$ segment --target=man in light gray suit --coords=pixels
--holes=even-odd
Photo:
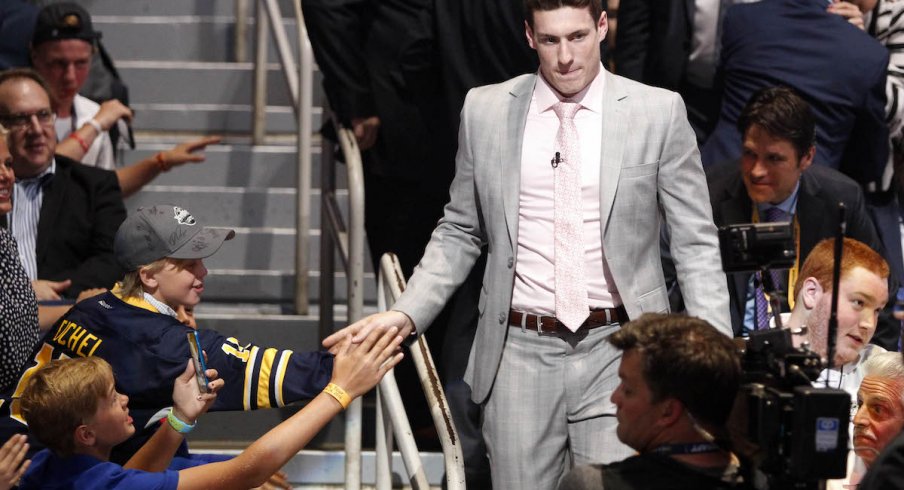
[[[502,83],[471,90],[462,109],[456,176],[450,190],[451,199],[406,290],[391,311],[366,317],[324,340],[329,348],[348,334],[359,342],[373,331],[397,327],[402,335],[422,333],[469,272],[483,245],[488,246],[488,261],[478,305],[479,323],[465,377],[484,412],[483,432],[491,461],[494,489],[553,489],[570,465],[618,461],[632,452],[616,439],[615,407],[609,399],[616,385],[620,353],[604,340],[623,323],[646,312],[667,312],[669,307],[659,251],[660,226],[664,222],[672,237],[671,248],[682,290],[689,289],[688,313],[702,317],[730,336],[728,300],[706,185],[694,137],[679,95],[612,75],[601,68],[599,44],[607,33],[607,19],[598,0],[526,0],[526,37],[541,60],[539,74],[524,75]]]

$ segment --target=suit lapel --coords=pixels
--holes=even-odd
[[[532,96],[537,76],[525,78],[510,91],[511,100],[509,102],[507,112],[501,124],[501,136],[502,146],[499,160],[503,165],[501,178],[503,194],[503,206],[507,229],[513,251],[517,241],[520,186],[520,176],[524,130]]]
[[[819,239],[828,236],[834,236],[836,226],[837,208],[837,203],[830,200],[819,199],[820,187],[818,180],[812,177],[805,171],[801,175],[796,212],[800,229],[800,255],[799,260],[802,265],[807,256]]]
[[[56,227],[56,223],[61,210],[66,184],[70,179],[71,168],[66,163],[61,164],[60,158],[56,156],[56,168],[53,177],[48,184],[44,187],[36,240],[36,261],[40,271],[40,265],[49,245],[49,237],[54,235],[53,231]]]
[[[730,184],[730,194],[728,199],[719,203],[721,218],[718,222],[729,224],[748,223],[752,221],[752,204],[748,194],[741,178],[740,173],[736,173],[736,178]]]
[[[628,95],[623,91],[618,78],[603,70],[605,78],[603,91],[602,120],[602,140],[600,163],[600,216],[603,221],[603,235],[608,227],[609,217],[614,200],[621,168],[624,148],[626,130],[625,126],[624,101]]]

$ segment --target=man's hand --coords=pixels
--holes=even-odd
[[[398,329],[400,336],[405,337],[409,335],[413,331],[415,326],[409,317],[405,314],[398,311],[391,310],[368,316],[332,334],[323,341],[323,346],[335,354],[334,347],[347,336],[352,336],[352,343],[359,344],[375,330],[374,335],[379,335],[390,327],[394,327]]]
[[[37,279],[32,281],[32,286],[38,301],[51,301],[60,300],[61,298],[60,294],[67,290],[71,285],[71,280],[57,281],[43,280]]]
[[[364,118],[353,118],[351,121],[352,129],[357,141],[360,150],[367,150],[375,145],[379,129],[381,123],[379,117],[373,116]]]
[[[331,382],[344,389],[353,399],[366,393],[376,385],[388,371],[394,367],[403,357],[399,347],[403,339],[396,327],[391,327],[379,333],[372,333],[359,344],[353,344],[350,336],[346,336],[339,344],[337,353],[334,361]]]
[[[827,12],[841,16],[860,29],[865,31],[865,25],[862,12],[860,10],[855,4],[845,1],[839,1],[829,4]]]
[[[23,434],[14,434],[0,449],[0,490],[6,490],[18,484],[19,480],[28,468],[30,464],[30,460],[26,460],[25,457],[29,446],[27,442],[27,436]]]
[[[181,165],[190,162],[195,163],[202,162],[206,159],[203,150],[209,145],[218,143],[222,140],[220,136],[208,136],[182,143],[169,150],[162,152],[162,157],[169,167]]]
[[[194,362],[188,358],[186,369],[175,381],[173,392],[173,412],[177,418],[193,425],[199,416],[206,412],[215,400],[217,391],[224,386],[224,381],[217,378],[219,373],[214,369],[208,369],[205,373],[209,381],[208,385],[209,393],[201,394],[195,376]]]
[[[286,473],[281,471],[277,471],[262,485],[251,490],[274,490],[279,489],[290,490],[294,487],[289,483]]]
[[[92,118],[100,124],[104,131],[108,131],[119,119],[125,119],[129,122],[131,122],[133,114],[129,108],[116,99],[112,99],[102,103],[98,113]]]

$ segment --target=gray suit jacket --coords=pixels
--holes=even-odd
[[[647,312],[668,312],[669,303],[660,260],[659,234],[662,221],[670,230],[679,283],[687,299],[687,312],[706,319],[730,336],[731,332],[725,276],[722,272],[718,242],[699,154],[681,97],[672,92],[646,86],[604,71],[603,122],[600,193],[603,243],[607,264],[630,319]],[[526,119],[537,75],[531,74],[469,91],[462,113],[455,178],[450,189],[450,201],[404,294],[393,307],[412,318],[419,333],[423,332],[466,276],[485,243],[488,247],[488,260],[479,302],[479,324],[466,375],[475,402],[483,403],[491,389],[502,354],[512,293],[518,226],[521,150]]]

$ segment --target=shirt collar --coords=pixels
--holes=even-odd
[[[542,113],[551,110],[554,105],[562,100],[566,100],[579,103],[583,108],[601,114],[603,96],[604,80],[604,73],[605,68],[600,63],[600,69],[597,75],[590,84],[581,91],[573,96],[566,99],[563,99],[544,78],[540,72],[538,76],[539,81],[534,90],[534,96],[537,104],[538,112]]]
[[[156,308],[159,313],[167,315],[176,318],[178,313],[168,305],[158,300],[150,294],[146,292],[143,292],[143,296],[146,301]]]
[[[800,180],[798,180],[791,195],[783,201],[777,204],[768,203],[758,203],[757,208],[760,215],[762,215],[767,210],[773,207],[778,208],[787,215],[793,215],[796,210],[797,197],[799,192]]]
[[[54,157],[51,162],[51,165],[39,174],[33,177],[25,178],[21,179],[17,178],[16,181],[18,183],[26,183],[38,181],[41,182],[46,182],[49,178],[55,174],[56,164]]]

